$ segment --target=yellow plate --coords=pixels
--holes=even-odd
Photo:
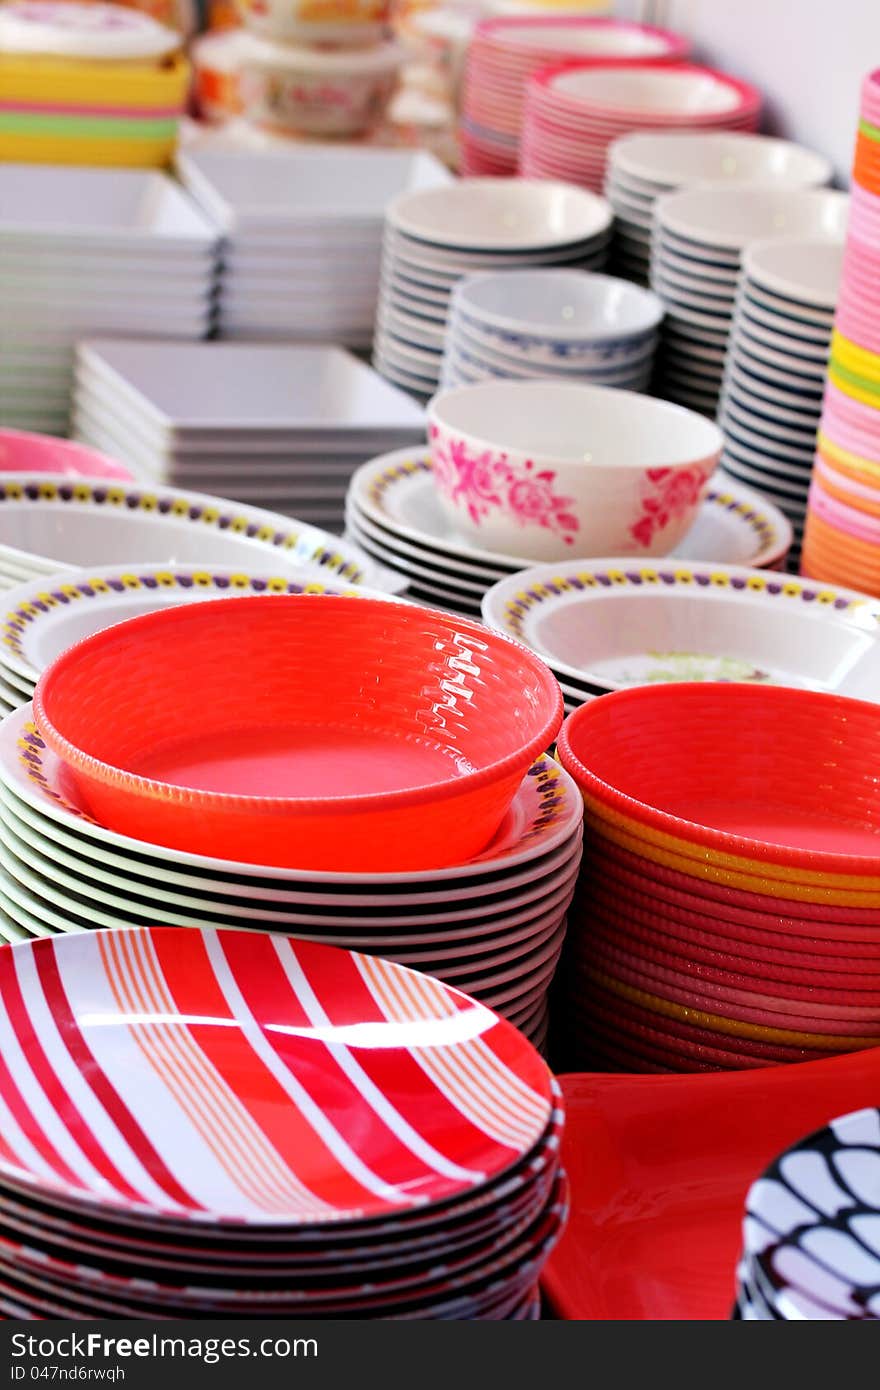
[[[111,106],[122,109],[144,107],[182,108],[185,104],[190,78],[190,65],[182,53],[153,63],[99,63],[92,61],[69,61],[2,54],[0,58],[0,91],[4,104],[22,102],[89,107]]]
[[[843,368],[856,374],[880,382],[880,355],[860,346],[844,336],[839,330],[835,329],[832,336],[831,355]]]

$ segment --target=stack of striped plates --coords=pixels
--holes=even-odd
[[[466,996],[414,971],[355,953],[234,931],[147,928],[39,941],[2,952],[0,967],[4,1139],[0,1165],[0,1311],[13,1318],[269,1317],[510,1320],[537,1317],[537,1279],[566,1222],[566,1178],[559,1165],[560,1093],[542,1060],[514,1028]]]
[[[561,761],[575,777],[584,795],[588,832],[580,898],[573,912],[564,989],[565,1070],[685,1071],[753,1067],[825,1056],[880,1045],[880,854],[880,793],[875,772],[880,736],[880,706],[840,696],[764,684],[684,683],[618,691],[583,706],[565,723],[557,746]],[[807,605],[857,601],[813,590]]]

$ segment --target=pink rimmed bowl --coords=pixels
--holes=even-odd
[[[87,446],[57,437],[8,429],[0,429],[0,473],[62,474],[71,477],[102,478],[129,482],[134,481],[134,476],[124,465]]]

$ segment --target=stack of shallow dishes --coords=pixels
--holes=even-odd
[[[428,153],[359,148],[294,146],[253,149],[192,149],[179,156],[180,177],[226,237],[219,309],[219,331],[226,338],[338,342],[361,350],[370,346],[375,313],[384,211],[388,201],[406,190],[445,187],[452,175]]]
[[[609,146],[620,136],[657,128],[752,131],[757,125],[761,99],[757,89],[712,69],[682,64],[671,67],[644,66],[592,68],[569,64],[548,67],[532,75],[527,86],[519,164],[520,172],[526,176],[560,178],[599,192],[604,186]]]
[[[132,170],[67,168],[44,165],[0,164],[0,290],[5,308],[0,329],[0,426],[62,434],[67,431],[74,350],[77,340],[91,333],[198,340],[207,336],[213,326],[219,259],[219,236],[185,192],[162,173]]]
[[[726,437],[721,467],[740,480],[772,496],[793,522],[796,543],[791,559],[798,563],[821,409],[821,398],[843,259],[843,242],[781,239],[750,244],[745,253],[725,367],[718,420]]]
[[[743,1226],[743,1254],[738,1271],[737,1304],[733,1317],[744,1320],[877,1320],[880,1316],[876,1228],[880,1219],[880,1110],[870,1107],[840,1117],[781,1153],[749,1189]]]
[[[880,69],[866,78],[862,91],[862,110],[853,175],[852,213],[847,231],[842,277],[804,539],[803,572],[817,578],[851,584],[873,594],[880,594],[880,350],[878,273],[880,262]]]
[[[52,662],[38,686],[34,714],[27,706],[2,725],[2,929],[7,938],[148,923],[295,932],[303,938],[389,956],[470,989],[542,1043],[546,1027],[546,1003],[580,859],[582,806],[571,780],[541,751],[557,730],[563,704],[552,674],[523,649],[464,621],[370,598],[304,594],[157,605],[150,584],[185,587],[185,573],[138,569],[127,587],[124,571],[70,584],[21,602],[7,619],[7,654],[18,670],[84,632],[94,634]],[[175,710],[169,739],[154,732],[150,766],[133,750],[112,710],[136,690],[140,713]],[[444,747],[426,723],[417,691],[439,689],[447,705],[468,700],[468,718],[455,726],[435,704]],[[102,713],[88,730],[74,716],[89,670],[100,684]],[[480,708],[518,688],[522,699],[513,721],[493,731]],[[104,755],[133,772],[94,780]],[[148,667],[158,662],[169,675],[158,702]],[[381,664],[383,705],[360,692],[378,688],[377,663]],[[408,722],[423,729],[418,741],[400,737]],[[468,771],[447,756],[452,736]],[[58,604],[51,618],[32,610]],[[110,732],[117,746],[93,743]],[[321,650],[320,667],[306,655]],[[81,757],[83,743],[98,760]]]
[[[860,595],[837,590],[821,596],[814,586],[750,568],[712,563],[642,562],[629,558],[569,561],[531,568],[496,583],[483,597],[482,612],[486,625],[520,641],[545,660],[561,683],[569,704],[581,704],[595,696],[634,686],[687,681],[729,681],[806,687],[880,702],[880,608]]]
[[[654,202],[661,196],[703,183],[760,184],[771,187],[809,188],[829,184],[832,174],[831,163],[819,154],[791,142],[762,135],[731,132],[690,132],[682,133],[642,133],[620,137],[609,146],[604,191],[615,213],[615,236],[612,249],[614,270],[640,283],[648,283],[650,272],[650,249]]]
[[[443,363],[443,386],[451,387],[493,377],[529,378],[552,377],[645,390],[649,384],[663,306],[656,296],[612,277],[567,270],[546,269],[466,276],[453,290]]]
[[[463,179],[452,186],[401,195],[387,209],[380,293],[373,361],[380,373],[424,402],[439,386],[451,294],[460,278],[476,271],[512,270],[550,266],[600,270],[605,260],[612,218],[608,203],[594,195],[564,185],[513,179]]]
[[[662,395],[713,415],[717,409],[744,250],[753,241],[782,238],[843,240],[849,209],[849,197],[844,193],[825,190],[798,190],[720,186],[706,186],[664,196],[656,201],[650,284],[667,307],[656,384]],[[757,345],[761,360],[774,367],[773,348],[766,343]]]
[[[880,986],[878,945],[880,800],[873,771],[880,732],[880,708],[874,704],[817,691],[741,683],[683,684],[621,690],[584,705],[565,723],[557,753],[584,793],[588,831],[580,897],[571,915],[570,951],[563,975],[564,1069],[681,1071],[753,1067],[842,1053],[880,1044]],[[792,581],[794,605],[844,604],[857,613],[860,599]]]
[[[201,566],[241,566],[243,571],[269,568],[284,576],[305,563],[317,565],[342,580],[400,591],[404,584],[375,565],[354,546],[318,528],[298,524],[271,511],[246,507],[216,496],[169,488],[145,487],[105,473],[104,477],[81,477],[44,470],[0,473],[0,590],[74,567],[111,564],[135,567],[143,563],[183,562]]]
[[[686,39],[668,31],[616,20],[550,14],[539,16],[506,16],[485,20],[477,26],[468,51],[465,71],[461,131],[462,171],[468,175],[511,175],[517,171],[526,85],[531,74],[552,64],[575,60],[593,66],[631,62],[642,64],[675,62],[687,57],[690,46]]]
[[[95,341],[81,344],[77,361],[73,422],[77,438],[125,460],[142,479],[214,492],[334,530],[342,530],[345,492],[352,472],[365,456],[423,438],[423,411],[407,396],[341,348],[276,344],[180,344]]]
[[[558,1086],[533,1048],[508,1024],[466,995],[398,965],[281,936],[269,939],[238,931],[178,931],[153,927],[21,944],[2,953],[5,982],[16,995],[16,1009],[1,1005],[6,1057],[0,1092],[9,1115],[0,1167],[0,1309],[12,1317],[271,1317],[500,1320],[536,1317],[537,1279],[566,1222],[567,1184],[558,1156],[563,1117]]]

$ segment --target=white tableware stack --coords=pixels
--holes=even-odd
[[[193,149],[179,156],[179,176],[225,237],[217,324],[221,338],[330,342],[364,350],[371,344],[377,297],[385,204],[404,191],[447,187],[452,175],[428,153],[344,147],[293,146],[258,149]]]
[[[520,179],[462,179],[454,185],[401,195],[390,203],[387,212],[373,361],[379,373],[425,402],[439,387],[452,293],[458,281],[471,272],[530,269],[546,266],[599,270],[605,262],[612,215],[603,198],[565,185]]]
[[[149,171],[5,164],[0,173],[0,426],[58,434],[67,433],[75,343],[90,333],[197,340],[206,337],[214,324],[219,247],[219,235],[184,191],[163,174]]]
[[[604,192],[614,211],[615,225],[611,261],[614,272],[643,284],[649,283],[651,231],[654,205],[659,197],[704,183],[761,184],[771,187],[810,188],[830,183],[832,168],[826,158],[790,141],[745,132],[691,132],[677,133],[649,132],[618,137],[608,148]]]
[[[654,388],[665,397],[712,415],[717,411],[744,250],[754,241],[785,238],[843,239],[849,210],[849,195],[829,190],[798,190],[708,185],[664,196],[656,201],[651,260],[651,287],[663,300],[666,310]]]
[[[443,387],[471,384],[492,377],[524,378],[551,377],[645,391],[650,381],[663,307],[661,301],[650,292],[604,274],[548,269],[467,276],[453,290],[443,364]]]
[[[800,552],[822,403],[823,389],[843,260],[843,241],[806,239],[755,242],[746,249],[727,354],[718,420],[726,437],[721,467],[730,475],[772,497],[793,523],[795,542],[791,559],[795,564]]]
[[[340,531],[344,523],[344,499],[352,471],[375,452],[416,443],[424,437],[423,411],[412,399],[341,348],[308,345],[216,343],[184,346],[164,342],[147,344],[96,340],[82,345],[78,357],[73,420],[76,437],[127,463],[142,479],[213,493],[295,517],[304,522]]]

